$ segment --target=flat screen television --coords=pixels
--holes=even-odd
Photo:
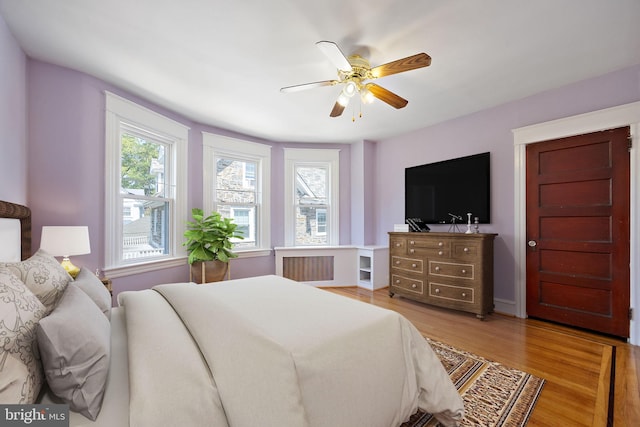
[[[466,224],[468,220],[467,212],[472,214],[472,224],[476,216],[482,224],[490,223],[490,152],[406,168],[405,171],[405,218],[421,218],[425,223],[432,224],[451,223],[452,215],[460,217],[456,222]]]

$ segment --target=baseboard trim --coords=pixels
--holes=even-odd
[[[496,298],[494,298],[494,312],[504,314],[517,317],[516,314],[516,302],[514,301],[507,300]]]

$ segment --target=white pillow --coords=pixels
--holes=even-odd
[[[50,315],[40,320],[37,329],[37,338],[46,380],[52,392],[70,406],[71,410],[81,413],[93,421],[100,412],[108,374],[110,355],[110,322],[91,299],[81,290],[74,286],[69,286],[57,306]]]
[[[76,278],[71,282],[71,286],[75,285],[78,287],[89,296],[108,319],[110,319],[112,304],[112,299],[110,293],[99,278],[89,270],[85,268],[82,268]]]

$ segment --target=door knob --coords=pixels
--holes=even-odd
[[[528,246],[533,248],[537,246],[537,242],[534,240],[529,240],[528,242]]]

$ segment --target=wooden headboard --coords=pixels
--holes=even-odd
[[[24,260],[31,256],[31,212],[29,208],[25,206],[5,201],[0,201],[0,218],[8,218],[17,219],[20,221],[21,231],[21,259]]]

